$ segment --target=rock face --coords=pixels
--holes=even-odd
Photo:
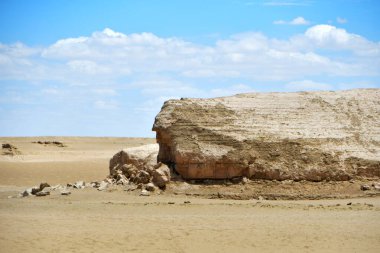
[[[328,92],[264,93],[253,93],[210,99],[192,99],[170,100],[165,103],[156,118],[153,128],[156,132],[159,145],[158,161],[170,166],[186,179],[223,179],[244,176],[255,179],[287,180],[286,179],[315,181],[328,180],[348,180],[354,177],[380,177],[380,89],[359,89],[346,91]]]

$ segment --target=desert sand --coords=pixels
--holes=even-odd
[[[197,252],[380,252],[380,198],[375,195],[360,195],[360,188],[349,196],[363,196],[359,198],[338,198],[311,200],[261,200],[253,199],[235,200],[223,198],[212,198],[222,190],[224,195],[229,192],[244,191],[244,186],[205,186],[203,193],[197,185],[191,186],[201,194],[189,194],[175,185],[164,192],[158,192],[148,197],[140,196],[137,191],[127,192],[121,187],[114,187],[102,192],[92,188],[78,190],[73,188],[71,196],[62,196],[57,192],[52,192],[51,196],[17,198],[16,195],[26,188],[47,181],[50,185],[72,183],[81,179],[87,182],[102,180],[108,175],[108,163],[110,158],[122,148],[154,143],[156,139],[140,138],[31,137],[26,138],[0,138],[0,144],[9,143],[17,147],[18,155],[0,154],[0,252]],[[60,141],[64,147],[55,144],[33,143],[40,141]],[[330,190],[345,189],[346,185],[333,186]],[[317,189],[321,186],[316,183],[306,189]],[[289,191],[300,186],[284,185]],[[258,187],[256,191],[263,191],[262,187]],[[355,189],[360,186],[352,183]]]

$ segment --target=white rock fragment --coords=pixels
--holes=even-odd
[[[124,185],[128,184],[129,181],[126,176],[121,173],[120,172],[117,176],[117,177],[116,181],[117,180],[116,184],[119,185]]]
[[[61,185],[59,184],[58,184],[54,186],[51,186],[51,190],[53,191],[57,190],[61,190],[65,188]]]
[[[27,197],[32,195],[32,188],[29,188],[25,190],[18,195],[21,197]]]
[[[61,195],[66,195],[66,196],[71,194],[71,190],[70,192],[66,187],[65,189],[61,190]]]
[[[91,181],[90,186],[94,188],[99,188],[100,186],[100,182],[92,182]]]
[[[147,183],[149,184],[145,185],[145,189],[148,191],[152,192],[155,191],[155,185],[152,183]]]
[[[106,190],[108,188],[109,184],[108,182],[102,181],[101,181],[99,186],[98,189],[100,191]]]
[[[73,186],[73,187],[77,189],[81,189],[85,188],[85,182],[83,181],[78,181],[74,183]]]
[[[150,194],[147,190],[143,189],[140,194],[140,196],[150,196]]]

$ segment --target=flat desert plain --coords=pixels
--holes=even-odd
[[[243,200],[219,199],[204,197],[213,195],[177,194],[172,190],[157,192],[149,196],[140,196],[138,191],[128,192],[119,186],[100,192],[93,188],[73,189],[71,195],[65,197],[54,191],[49,196],[17,198],[17,194],[26,188],[47,181],[50,185],[72,183],[81,179],[87,182],[102,180],[108,175],[108,160],[122,148],[154,143],[155,139],[141,138],[110,138],[54,137],[0,138],[0,144],[9,143],[18,148],[14,155],[4,154],[0,155],[0,252],[253,252],[380,252],[380,197],[307,200],[265,200],[249,199]],[[65,147],[50,143],[44,141],[60,141]],[[206,190],[215,189],[210,185]]]

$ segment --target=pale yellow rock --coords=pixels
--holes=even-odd
[[[281,93],[253,93],[209,99],[192,99],[170,100],[165,103],[156,118],[153,129],[157,134],[157,140],[160,146],[158,160],[173,167],[185,178],[230,178],[238,176],[246,176],[250,178],[285,180],[285,179],[319,181],[324,180],[348,180],[355,176],[380,177],[380,89],[354,89],[356,90],[337,91]]]

